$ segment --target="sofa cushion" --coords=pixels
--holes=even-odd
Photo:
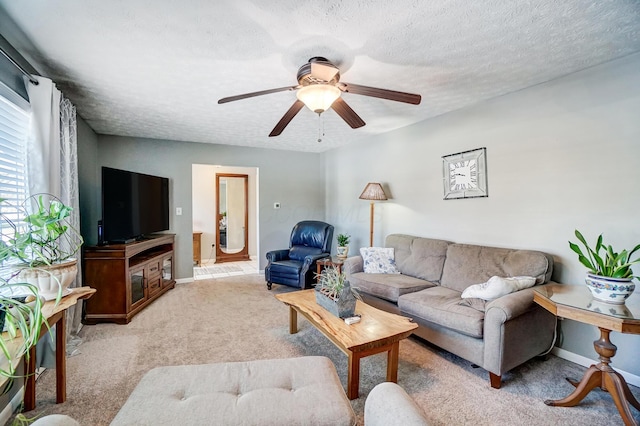
[[[444,264],[449,242],[441,240],[417,237],[401,234],[390,234],[386,239],[385,246],[395,248],[395,259],[397,268],[401,273],[433,282],[439,282],[441,278],[443,265]]]
[[[531,287],[535,284],[536,280],[534,277],[501,277],[493,276],[487,282],[469,286],[463,291],[461,297],[463,298],[478,298],[484,300],[493,300],[516,291]]]
[[[451,289],[438,286],[403,295],[398,298],[398,305],[401,311],[409,316],[416,317],[452,329],[469,336],[477,338],[483,338],[484,320],[484,312],[461,303],[461,293]]]
[[[349,280],[351,286],[357,289],[357,291],[369,294],[392,302],[397,303],[399,296],[405,294],[422,290],[437,285],[428,281],[401,274],[380,274],[359,272],[350,275]]]
[[[461,244],[450,244],[447,249],[447,253],[440,284],[444,287],[462,292],[471,285],[486,282],[493,276],[509,277],[518,276],[531,276],[536,278],[536,284],[544,283],[549,280],[553,266],[553,258],[541,252]]]
[[[376,247],[364,247],[359,249],[361,256],[363,259],[363,268],[365,273],[372,273],[395,274],[399,273],[396,267],[394,257],[394,248]]]

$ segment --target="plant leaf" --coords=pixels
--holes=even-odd
[[[578,245],[569,241],[570,248],[576,253],[583,256],[583,253]]]
[[[595,268],[587,258],[583,255],[579,255],[578,259],[582,264],[594,273],[597,273],[597,268]]]

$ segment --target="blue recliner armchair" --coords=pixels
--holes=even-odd
[[[289,249],[271,251],[266,253],[268,263],[265,269],[265,279],[267,283],[267,287],[270,291],[273,283],[281,284],[302,289],[310,287],[313,282],[316,269],[316,260],[330,256],[334,227],[321,221],[301,221],[294,226],[290,239]]]

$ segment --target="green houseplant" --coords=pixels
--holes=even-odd
[[[337,249],[337,258],[345,259],[348,255],[348,251],[349,249],[348,245],[350,241],[350,234],[341,233],[336,236],[336,239],[338,244]]]
[[[46,194],[39,194],[30,198],[21,206],[14,206],[0,198],[0,229],[2,233],[0,241],[0,331],[5,330],[7,334],[4,339],[0,339],[0,350],[6,362],[1,362],[0,375],[8,379],[3,391],[7,392],[15,375],[18,362],[23,356],[28,358],[30,348],[34,346],[40,338],[42,325],[46,323],[42,315],[44,300],[42,288],[50,292],[47,298],[58,301],[62,295],[65,283],[61,280],[73,279],[78,270],[67,272],[61,276],[47,268],[56,268],[56,264],[69,259],[77,253],[82,243],[82,236],[67,222],[72,209],[57,199]],[[47,277],[47,284],[43,278],[32,280],[34,274]]]
[[[585,237],[576,229],[575,236],[585,249],[584,252],[578,244],[569,241],[570,248],[578,255],[578,259],[588,270],[587,276],[585,280],[594,298],[611,303],[623,303],[635,289],[635,285],[631,282],[639,277],[633,275],[632,265],[640,262],[640,257],[632,259],[634,253],[640,250],[640,243],[631,250],[616,251],[611,245],[606,245],[603,241],[603,234],[599,235],[593,248],[587,243]]]
[[[321,306],[336,316],[342,318],[353,316],[356,304],[356,299],[361,299],[356,289],[351,286],[344,273],[334,266],[331,266],[324,269],[322,273],[317,277],[318,281],[315,287],[316,302]]]
[[[38,287],[41,294],[46,295],[50,300],[60,293],[65,292],[68,286],[77,275],[77,261],[74,257],[78,252],[83,242],[81,235],[69,222],[72,208],[63,204],[59,199],[47,194],[38,194],[28,198],[21,208],[7,207],[12,217],[17,217],[16,221],[11,221],[8,214],[3,214],[4,219],[3,235],[0,244],[0,261],[8,261],[20,280]]]
[[[77,230],[70,225],[68,219],[73,208],[65,205],[57,198],[46,194],[38,194],[28,198],[19,212],[25,215],[15,223],[8,223],[13,235],[2,234],[8,238],[0,244],[0,260],[9,257],[16,259],[23,265],[34,267],[59,263],[73,257],[79,250],[84,241]]]

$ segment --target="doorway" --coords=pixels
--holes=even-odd
[[[260,271],[257,253],[259,253],[259,169],[255,167],[248,167],[226,166],[207,164],[192,164],[192,228],[194,235],[194,279],[215,278],[224,274],[233,275],[242,275],[250,273],[256,273]],[[245,238],[248,260],[234,260],[221,263],[217,263],[219,240],[218,234],[220,225],[219,216],[225,209],[219,209],[219,201],[217,175],[235,175],[248,176],[247,187],[247,201],[246,205],[247,217],[246,233]],[[232,251],[230,244],[236,244],[229,239],[231,230],[227,229],[227,250]],[[224,198],[228,191],[224,188]],[[231,225],[227,217],[227,227]],[[201,241],[196,244],[196,238]],[[223,187],[230,183],[226,182]]]

